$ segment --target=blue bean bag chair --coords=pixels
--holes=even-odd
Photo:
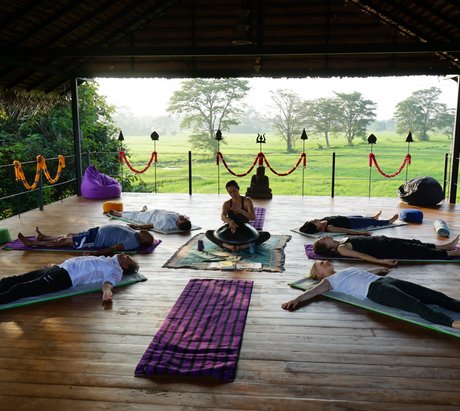
[[[424,176],[412,179],[399,187],[398,191],[400,199],[411,205],[424,207],[425,206],[434,206],[441,202],[444,198],[443,190],[439,182],[432,177]]]
[[[117,198],[121,196],[121,186],[119,182],[110,176],[100,173],[95,166],[89,165],[84,174],[81,185],[81,193],[84,198],[93,199],[104,199]]]

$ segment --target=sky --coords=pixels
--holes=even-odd
[[[275,91],[279,89],[287,89],[296,92],[302,99],[311,100],[323,97],[334,97],[334,92],[351,93],[356,91],[361,93],[363,97],[377,103],[377,120],[387,120],[392,118],[397,104],[408,97],[415,91],[432,87],[437,87],[441,89],[440,102],[444,103],[450,108],[456,107],[458,89],[455,81],[449,78],[433,76],[406,76],[404,77],[332,78],[277,79],[265,78],[252,78],[248,79],[251,89],[246,98],[245,103],[255,108],[258,112],[266,114],[270,109],[270,91]],[[179,89],[182,79],[149,78],[141,79],[97,78],[99,86],[99,94],[106,96],[108,103],[117,107],[117,110],[126,110],[137,116],[158,116],[167,115],[166,107],[173,92]]]

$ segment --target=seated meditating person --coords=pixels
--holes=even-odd
[[[128,224],[131,228],[138,229],[153,229],[153,228],[164,231],[170,231],[178,229],[182,231],[189,231],[191,228],[191,223],[189,218],[176,212],[160,209],[148,210],[146,205],[139,211],[123,211],[121,212],[110,209],[109,214],[117,217],[123,217],[136,223]]]
[[[341,292],[363,300],[368,299],[382,305],[416,313],[428,321],[457,329],[460,329],[460,322],[430,305],[436,305],[453,311],[460,312],[460,301],[453,299],[442,293],[410,282],[388,277],[380,277],[390,271],[383,268],[367,271],[353,267],[348,268],[336,272],[332,263],[326,260],[321,260],[314,263],[310,272],[309,277],[315,280],[320,280],[319,284],[289,302],[282,304],[283,309],[293,311],[303,306],[311,299],[328,291],[332,290]]]
[[[299,230],[300,231],[307,234],[313,234],[319,232],[329,232],[342,233],[350,235],[370,235],[370,232],[362,231],[355,231],[357,230],[364,229],[371,226],[386,226],[395,222],[398,218],[398,214],[396,214],[387,220],[380,220],[381,211],[372,217],[354,216],[344,216],[340,215],[334,216],[327,216],[320,219],[307,220]]]
[[[89,230],[78,233],[70,233],[65,235],[55,236],[44,235],[36,226],[36,239],[34,240],[27,238],[21,233],[18,234],[18,239],[27,246],[44,248],[67,247],[84,250],[90,248],[92,249],[97,248],[97,250],[87,252],[87,254],[95,256],[104,255],[110,255],[116,252],[135,250],[141,247],[148,247],[153,244],[154,238],[147,230],[141,230],[137,232],[133,229],[125,226],[112,224],[99,227],[90,228]]]
[[[440,245],[425,243],[415,239],[396,238],[383,236],[358,236],[346,237],[340,240],[336,240],[328,235],[317,240],[313,244],[313,250],[318,254],[326,256],[333,254],[338,254],[345,257],[351,257],[358,258],[373,263],[389,266],[396,266],[399,259],[444,259],[450,256],[460,256],[460,249],[455,248],[459,240],[459,236],[450,242]]]
[[[121,281],[123,273],[124,275],[132,274],[137,272],[139,267],[136,261],[126,254],[120,254],[110,257],[81,256],[68,259],[61,264],[51,265],[20,275],[0,278],[0,304],[6,304],[22,298],[30,297],[59,291],[85,284],[89,284],[100,283],[102,290],[102,302],[107,303],[112,301],[113,287]]]
[[[235,180],[229,180],[226,185],[227,191],[231,198],[223,203],[221,215],[221,219],[226,224],[217,230],[207,230],[206,237],[212,242],[231,251],[236,251],[248,248],[253,251],[255,247],[270,239],[270,233],[263,231],[258,231],[247,222],[256,218],[252,201],[249,197],[241,196],[239,192],[239,186]]]

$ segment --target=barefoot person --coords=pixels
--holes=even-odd
[[[226,183],[227,191],[231,198],[223,203],[221,215],[221,219],[226,224],[217,230],[208,230],[205,235],[209,240],[218,245],[231,251],[236,251],[248,248],[252,250],[257,246],[268,240],[270,236],[269,232],[255,230],[248,222],[256,218],[252,201],[249,197],[241,196],[239,192],[239,186],[235,180],[231,180]]]
[[[372,217],[354,216],[343,216],[341,215],[324,217],[320,219],[315,219],[307,221],[300,227],[299,231],[309,234],[313,234],[319,232],[326,232],[343,233],[349,235],[371,235],[371,232],[361,231],[356,231],[373,226],[379,226],[377,227],[392,225],[398,218],[398,214],[393,215],[389,220],[380,220],[381,211]]]
[[[139,267],[136,261],[126,254],[121,254],[110,257],[81,256],[68,259],[60,264],[48,266],[22,275],[7,277],[0,279],[0,304],[6,304],[22,298],[40,295],[63,290],[80,285],[97,283],[101,284],[102,294],[102,302],[107,303],[112,301],[113,291],[113,287],[121,281],[123,274],[127,275],[137,272]]]
[[[330,290],[339,291],[363,300],[368,299],[383,305],[407,311],[416,313],[428,321],[457,329],[460,329],[460,322],[431,306],[436,305],[453,311],[460,312],[460,301],[453,299],[442,293],[417,284],[389,277],[381,277],[377,274],[384,275],[390,271],[386,269],[380,269],[368,271],[353,267],[342,270],[336,272],[332,263],[326,260],[321,260],[314,263],[310,272],[309,277],[316,280],[321,280],[318,284],[295,299],[283,304],[282,309],[293,311],[306,304],[309,300]]]
[[[176,212],[160,209],[148,210],[146,205],[139,211],[126,211],[120,212],[110,209],[109,214],[113,216],[125,218],[134,222],[134,224],[128,224],[128,226],[134,229],[152,229],[154,228],[159,230],[168,231],[178,229],[182,231],[189,231],[191,228],[191,223],[189,218]]]
[[[18,239],[27,246],[32,247],[50,248],[61,247],[71,247],[82,250],[96,248],[98,249],[87,253],[95,256],[102,255],[109,255],[121,251],[135,250],[141,247],[148,247],[152,245],[154,240],[153,236],[146,230],[142,230],[138,232],[131,228],[124,226],[114,224],[99,227],[95,227],[83,232],[77,233],[70,233],[66,235],[56,236],[45,235],[36,226],[36,231],[37,235],[35,241],[26,237],[21,233],[18,234]]]
[[[444,259],[451,256],[460,256],[460,249],[455,248],[459,240],[459,236],[450,242],[445,244],[439,245],[428,243],[424,243],[415,239],[396,238],[383,236],[358,236],[346,237],[339,241],[329,236],[325,236],[317,240],[313,244],[313,250],[318,254],[326,256],[333,254],[338,254],[345,257],[351,257],[358,258],[373,263],[389,266],[397,266],[397,259]]]

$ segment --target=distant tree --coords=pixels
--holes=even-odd
[[[330,149],[329,135],[330,133],[338,130],[339,106],[338,99],[330,98],[320,98],[307,103],[308,121],[309,126],[317,133],[323,134],[325,138],[326,147]]]
[[[272,121],[275,128],[281,135],[286,142],[287,152],[292,152],[295,146],[296,141],[299,139],[302,131],[305,126],[306,114],[306,108],[304,103],[297,94],[289,90],[280,90],[270,92],[277,112]]]
[[[248,81],[232,78],[224,79],[196,79],[183,81],[180,90],[175,91],[169,101],[168,112],[172,114],[179,114],[183,115],[181,127],[190,128],[194,131],[189,140],[196,149],[213,152],[217,149],[217,142],[214,137],[217,130],[228,131],[230,126],[238,124],[238,117],[242,115],[243,109],[238,103],[244,98],[249,90]]]
[[[432,87],[432,88],[415,91],[411,96],[397,104],[395,113],[394,115],[397,121],[397,132],[403,134],[409,131],[417,138],[422,141],[428,141],[429,137],[428,132],[436,128],[439,122],[438,118],[444,114],[448,109],[446,105],[438,101],[441,91],[438,87]]]
[[[377,104],[373,101],[364,99],[360,92],[354,92],[349,94],[345,93],[340,93],[334,92],[338,98],[338,107],[337,107],[339,114],[337,120],[342,130],[344,130],[348,145],[352,145],[355,137],[360,137],[365,138],[367,126],[372,123],[376,116],[375,109],[376,111]]]
[[[454,131],[455,115],[454,109],[448,109],[445,111],[439,113],[436,119],[436,127],[440,132],[448,137],[448,139],[452,139]]]

